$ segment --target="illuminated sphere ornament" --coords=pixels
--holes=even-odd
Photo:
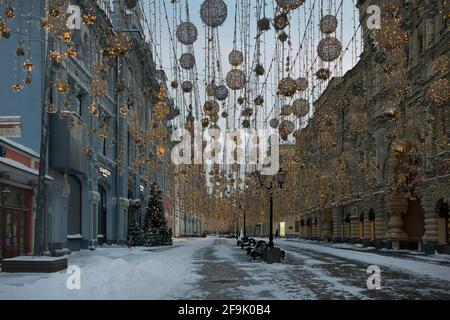
[[[185,45],[190,45],[194,44],[198,37],[198,31],[196,27],[193,23],[189,22],[182,22],[178,27],[176,32],[176,36],[179,42]]]
[[[292,97],[297,91],[297,85],[295,80],[290,77],[287,77],[281,80],[280,81],[278,87],[279,94],[286,97]]]
[[[309,110],[310,104],[309,106],[309,101],[303,98],[302,98],[295,100],[292,106],[293,106],[293,114],[300,118],[304,117],[309,114]]]
[[[381,47],[390,50],[400,47],[406,43],[408,39],[408,35],[400,26],[401,21],[397,18],[390,17],[382,19],[382,28],[374,30],[375,39]]]
[[[281,136],[284,137],[288,136],[294,132],[295,128],[295,126],[292,121],[287,120],[283,120],[279,126],[279,131]]]
[[[297,89],[299,92],[303,92],[307,90],[308,89],[309,83],[307,79],[302,77],[301,77],[296,80]]]
[[[298,8],[302,5],[304,4],[305,0],[276,0],[277,5],[281,8],[287,11],[294,10]]]
[[[188,70],[194,68],[196,60],[194,55],[190,53],[183,53],[180,58],[180,64],[183,69]]]
[[[135,8],[138,2],[138,0],[125,0],[125,5],[127,9],[131,9],[130,10]]]
[[[193,88],[193,86],[191,82],[189,81],[185,81],[183,82],[181,87],[182,87],[183,92],[188,93],[192,92]]]
[[[258,29],[260,32],[269,31],[271,28],[271,24],[270,19],[269,19],[265,17],[258,20],[257,25]]]
[[[444,78],[437,80],[432,83],[427,90],[430,97],[433,101],[434,102],[439,105],[443,105],[449,102],[450,98],[450,80],[448,80]]]
[[[170,108],[168,104],[162,101],[158,101],[153,107],[153,113],[156,119],[160,120],[164,120],[169,114],[170,112]]]
[[[281,13],[275,17],[274,22],[275,29],[278,31],[280,31],[286,28],[289,24],[289,18],[287,14],[285,13]]]
[[[243,89],[246,83],[246,74],[242,71],[237,69],[233,69],[227,74],[226,81],[229,88],[233,90],[239,90]]]
[[[325,34],[330,34],[336,31],[338,26],[338,21],[336,17],[332,15],[326,15],[321,19],[320,23],[320,27],[321,31]]]
[[[218,102],[213,100],[208,100],[210,101],[205,102],[203,109],[206,115],[210,116],[218,114],[218,113],[220,110],[220,106]]]
[[[219,85],[221,86],[217,86],[215,90],[215,98],[220,101],[223,101],[227,99],[229,94],[229,92],[228,88],[224,85]]]
[[[324,61],[327,62],[331,62],[337,59],[340,55],[342,50],[342,46],[339,40],[333,37],[328,37],[328,36],[319,42],[317,53],[318,52],[319,57]]]
[[[331,76],[331,74],[330,70],[325,68],[320,68],[316,73],[316,77],[320,80],[324,81],[328,80]]]
[[[206,94],[211,97],[214,97],[216,93],[216,88],[218,87],[214,84],[216,83],[211,83],[206,86]]]
[[[247,120],[243,120],[242,126],[244,126],[242,127],[246,129],[250,128],[251,124],[249,120],[245,119]]]
[[[253,109],[249,108],[247,108],[243,110],[242,115],[245,117],[251,117],[253,114]]]
[[[293,112],[293,107],[290,105],[286,105],[281,108],[281,115],[284,116],[290,116]]]
[[[229,55],[229,62],[231,65],[236,67],[241,65],[243,62],[244,57],[243,56],[242,52],[238,50],[233,50]]]
[[[227,10],[227,6],[224,1],[220,0],[206,0],[201,4],[200,15],[202,20],[205,25],[209,27],[215,28],[221,26],[225,21],[227,17],[228,12]]]
[[[271,127],[275,129],[278,128],[278,127],[280,123],[278,119],[275,118],[271,120],[270,123],[269,123]]]

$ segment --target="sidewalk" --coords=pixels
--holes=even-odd
[[[360,245],[356,244],[355,245],[346,243],[333,243],[321,241],[306,240],[300,239],[278,239],[275,241],[295,242],[300,243],[320,245],[326,247],[348,250],[350,251],[367,252],[373,253],[389,257],[396,257],[435,264],[450,267],[450,255],[443,254],[439,254],[427,255],[423,252],[408,250],[378,249],[371,247],[364,247]]]

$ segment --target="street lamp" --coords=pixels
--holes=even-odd
[[[269,231],[270,231],[269,238],[269,242],[268,246],[272,248],[274,247],[273,236],[273,192],[274,188],[273,181],[270,182],[269,186],[266,186],[266,180],[267,177],[259,172],[258,172],[257,176],[260,184],[263,187],[269,192],[270,200],[270,217],[269,224],[270,222]],[[286,174],[283,170],[281,167],[276,175],[276,178],[278,185],[279,188],[282,188],[286,178]]]

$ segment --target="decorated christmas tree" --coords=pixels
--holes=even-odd
[[[158,185],[155,182],[152,186],[151,191],[149,202],[148,204],[146,217],[145,222],[145,229],[162,229],[166,227],[167,222],[165,218],[161,192]]]

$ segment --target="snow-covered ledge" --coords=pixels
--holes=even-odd
[[[40,257],[34,256],[21,256],[13,258],[5,259],[2,262],[2,272],[7,273],[51,273],[61,271],[67,269],[68,264],[68,260],[66,256],[58,257],[52,257],[44,256]]]

